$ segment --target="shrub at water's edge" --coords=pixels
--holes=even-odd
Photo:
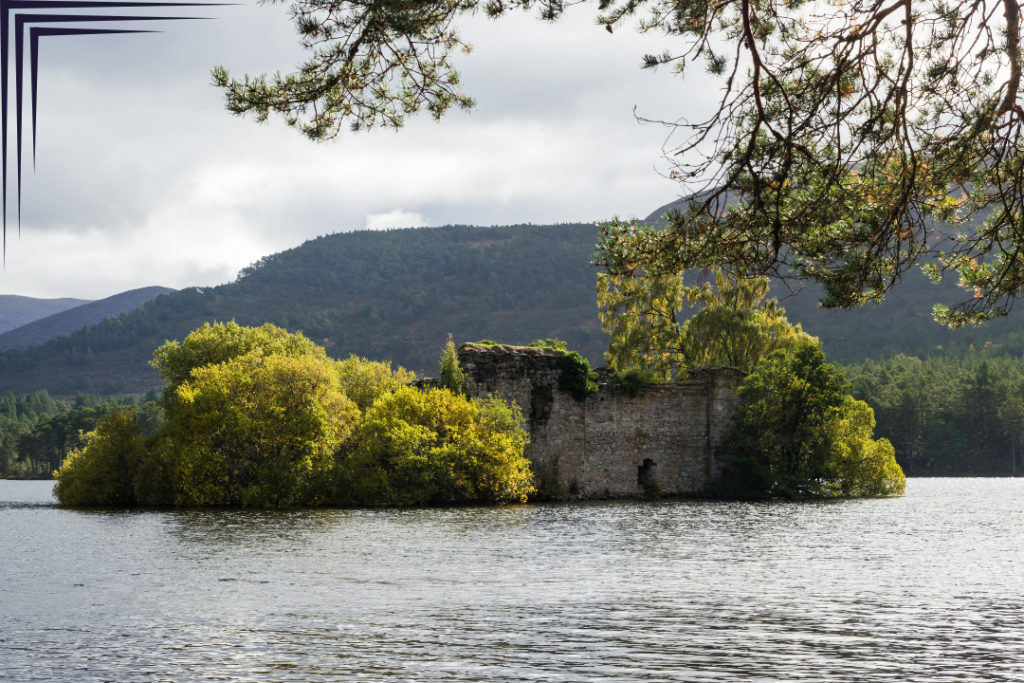
[[[481,502],[493,503],[524,502],[534,489],[528,460],[523,455],[526,440],[519,411],[496,399],[469,401],[441,387],[423,391],[407,386],[381,398],[367,413],[351,443],[352,454],[340,462],[336,503],[352,505],[412,505]]]
[[[71,453],[56,474],[54,494],[62,503],[69,505],[132,505],[135,500],[135,478],[140,464],[146,457],[145,443],[139,432],[139,426],[134,414],[126,411],[113,413],[100,422],[96,430],[86,435],[86,446]]]
[[[784,497],[788,498],[863,497],[902,495],[905,490],[905,476],[896,461],[892,446],[886,439],[871,439],[875,423],[871,407],[850,397],[844,374],[833,365],[826,363],[824,354],[816,343],[804,343],[790,353],[779,350],[759,362],[739,390],[740,402],[737,407],[733,426],[723,439],[722,450],[730,462],[722,478],[713,488],[712,493],[747,498]]]
[[[480,502],[521,502],[534,492],[529,464],[523,454],[527,439],[518,410],[497,399],[471,400],[444,389],[417,390],[406,385],[415,377],[401,368],[354,357],[333,362],[316,343],[270,325],[250,329],[229,323],[203,326],[180,343],[169,342],[156,351],[154,365],[165,378],[164,406],[167,421],[154,436],[142,437],[134,414],[122,411],[107,418],[55,475],[55,496],[66,505],[148,505],[268,507],[323,504],[396,505]]]
[[[342,393],[331,361],[324,356],[289,357],[281,355],[266,355],[258,348],[243,356],[221,364],[197,368],[175,393],[168,414],[171,435],[178,451],[179,491],[177,503],[192,506],[219,505],[280,506],[322,503],[317,494],[320,481],[329,475],[335,461],[334,454],[352,432],[360,414],[354,402]]]

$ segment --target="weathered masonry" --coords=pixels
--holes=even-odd
[[[653,483],[664,493],[682,493],[700,490],[712,479],[720,475],[724,463],[716,461],[715,450],[729,425],[743,374],[735,368],[717,367],[696,370],[688,381],[656,384],[632,398],[606,386],[582,402],[558,388],[558,352],[532,348],[465,344],[458,350],[459,361],[467,375],[467,394],[482,397],[490,394],[515,401],[523,411],[532,440],[525,455],[538,467],[546,471],[571,492],[588,496],[611,495],[636,495]]]

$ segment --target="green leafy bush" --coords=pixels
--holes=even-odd
[[[355,427],[359,414],[357,406],[341,392],[332,362],[322,353],[295,358],[283,355],[265,355],[261,348],[227,362],[198,368],[178,388],[168,412],[172,419],[169,431],[178,454],[179,503],[194,506],[221,505],[280,506],[322,503],[316,495],[334,465],[334,454]]]
[[[167,341],[154,352],[150,365],[156,369],[171,391],[190,378],[192,372],[198,368],[226,362],[260,349],[265,356],[279,356],[296,357],[311,356],[326,357],[325,350],[301,334],[292,334],[281,328],[268,323],[258,327],[244,327],[233,322],[206,324],[189,334],[183,342]]]
[[[527,345],[527,348],[541,348],[557,351],[568,352],[568,347],[567,343],[557,339],[551,338],[549,339],[539,339]]]
[[[175,443],[165,434],[161,433],[147,440],[145,453],[137,470],[134,484],[135,504],[145,506],[174,506],[178,501],[178,461]]]
[[[498,399],[469,400],[446,389],[420,390],[407,386],[412,374],[353,356],[342,362],[331,361],[319,346],[270,325],[246,329],[231,323],[202,327],[180,344],[168,343],[157,350],[155,364],[169,382],[164,394],[166,418],[152,437],[143,436],[134,413],[118,412],[102,422],[83,449],[72,454],[58,474],[54,493],[67,505],[290,506],[332,503],[378,505],[521,501],[534,492],[529,464],[523,455],[527,439],[520,410]]]
[[[55,481],[54,494],[61,503],[74,506],[89,505],[135,505],[135,480],[137,471],[146,454],[144,440],[139,433],[139,427],[133,412],[113,412],[99,423],[96,430],[86,435],[86,447],[71,453],[63,465],[54,475]]]
[[[352,355],[348,359],[336,362],[335,366],[341,390],[349,398],[364,412],[380,397],[409,384],[416,379],[415,374],[400,367],[392,371],[390,361],[372,361]]]
[[[470,401],[443,388],[420,390],[408,387],[382,397],[367,412],[352,441],[351,455],[339,465],[335,502],[351,505],[396,506],[477,502],[524,502],[534,491],[529,463],[523,455],[527,435],[521,427],[522,417],[518,410],[499,400]]]
[[[534,479],[533,483],[536,491],[533,497],[536,500],[543,501],[564,500],[572,496],[569,488],[561,484],[553,472],[542,466],[533,465],[533,469]]]
[[[610,384],[613,389],[632,397],[637,396],[650,386],[663,380],[660,373],[654,370],[646,368],[630,368],[623,371],[612,373]]]
[[[804,343],[791,354],[780,350],[759,362],[739,390],[740,401],[735,414],[734,425],[723,439],[723,452],[731,462],[718,486],[720,493],[751,498],[861,496],[898,495],[904,492],[905,480],[888,440],[871,440],[874,419],[871,408],[848,395],[849,387],[841,370],[825,362],[825,355],[815,343]]]
[[[474,343],[475,345],[487,347],[491,347],[506,346],[514,348],[537,348],[564,352],[568,351],[568,347],[567,343],[555,338],[550,338],[546,339],[538,339],[524,346],[520,346],[513,344],[501,344],[492,340],[482,340]]]
[[[587,396],[599,391],[589,367],[589,362],[575,351],[570,351],[559,357],[558,362],[560,371],[559,380],[559,388],[571,394],[579,401],[585,400]]]

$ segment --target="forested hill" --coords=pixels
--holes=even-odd
[[[235,320],[240,324],[253,325],[270,322],[307,333],[337,358],[355,353],[376,359],[388,359],[419,372],[437,375],[437,355],[450,332],[457,342],[486,339],[522,344],[538,338],[559,337],[600,366],[608,337],[600,332],[595,300],[596,270],[589,266],[598,232],[594,225],[480,227],[463,226],[333,234],[265,258],[241,272],[235,282],[212,288],[191,288],[160,296],[137,310],[24,351],[0,353],[0,394],[48,390],[52,395],[140,393],[160,385],[157,376],[147,365],[153,350],[167,339],[180,339],[205,322]],[[980,354],[1024,354],[1024,309],[986,326],[958,331],[945,330],[931,319],[931,305],[937,301],[952,303],[963,293],[948,283],[938,288],[916,273],[892,293],[884,304],[851,311],[818,310],[813,290],[782,301],[790,319],[821,338],[830,359],[845,363],[890,357],[898,353],[922,357],[968,353],[972,344]]]
[[[156,374],[146,366],[154,349],[166,339],[180,339],[204,322],[234,320],[247,326],[270,322],[299,331],[325,345],[330,354],[339,358],[354,353],[377,359],[388,359],[414,370],[437,374],[437,358],[449,332],[460,341],[491,338],[522,344],[540,337],[558,336],[599,364],[606,344],[598,322],[595,305],[596,270],[588,266],[598,233],[595,225],[572,225],[483,228],[460,226],[335,234],[311,240],[296,248],[266,257],[241,272],[235,282],[212,288],[190,288],[155,298],[135,311],[29,349],[0,353],[0,394],[48,389],[52,394],[141,392],[160,384]]]

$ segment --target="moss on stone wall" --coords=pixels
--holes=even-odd
[[[587,396],[598,391],[598,387],[593,380],[588,361],[574,351],[570,351],[561,356],[558,360],[560,372],[559,379],[559,389],[570,393],[576,400],[581,401],[585,400]]]

